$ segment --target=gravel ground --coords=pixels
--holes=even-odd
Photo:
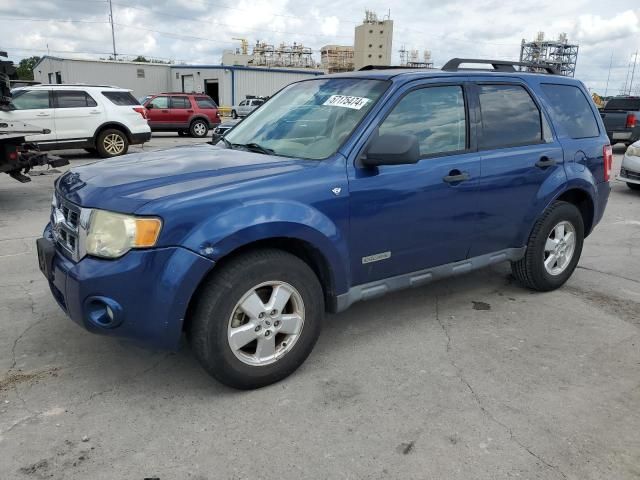
[[[578,269],[565,287],[552,293],[533,293],[513,283],[507,264],[356,305],[342,314],[329,316],[322,337],[307,362],[289,379],[258,391],[236,392],[215,382],[198,366],[187,344],[177,353],[146,351],[115,340],[89,334],[67,319],[52,298],[37,265],[34,242],[47,221],[54,174],[34,176],[30,184],[20,184],[3,175],[0,184],[0,478],[105,479],[303,479],[507,479],[640,479],[640,195],[615,182],[605,217],[586,243]],[[154,137],[144,151],[197,141],[167,134]],[[65,152],[74,165],[93,160],[85,153]],[[619,169],[621,150],[617,150],[615,171]]]

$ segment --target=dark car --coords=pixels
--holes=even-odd
[[[212,139],[211,143],[216,144],[221,138],[235,127],[241,120],[239,119],[228,120],[220,124],[213,129]]]
[[[206,137],[209,129],[213,128],[221,122],[218,107],[213,99],[207,95],[201,94],[167,93],[150,96],[143,105],[147,108],[148,122],[153,131],[174,131],[181,135],[189,135],[199,138]]]
[[[57,180],[51,219],[37,245],[41,266],[53,296],[70,318],[94,333],[127,338],[158,348],[177,349],[185,332],[200,363],[218,380],[238,388],[257,388],[285,378],[304,362],[319,338],[325,312],[341,312],[356,302],[502,262],[510,262],[513,276],[525,287],[542,292],[560,288],[575,271],[585,240],[601,219],[608,201],[613,154],[602,121],[584,85],[571,77],[515,71],[523,63],[454,59],[438,70],[388,68],[323,76],[290,84],[225,135],[226,142],[178,147],[75,167]],[[495,70],[468,70],[460,64],[490,63]],[[398,319],[417,312],[396,312]]]
[[[621,96],[610,99],[601,110],[600,114],[603,120],[606,131],[612,145],[621,142],[628,146],[640,139],[640,97]]]

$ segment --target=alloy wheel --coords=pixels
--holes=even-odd
[[[551,275],[556,276],[564,272],[570,264],[574,254],[576,245],[576,233],[575,228],[569,221],[561,221],[551,230],[546,240],[543,255],[544,266],[546,271]]]
[[[279,281],[273,281],[258,284],[243,295],[234,308],[228,323],[228,345],[236,357],[244,363],[253,366],[262,366],[271,364],[280,359],[291,350],[299,338],[304,325],[304,304],[300,293],[290,284]]]

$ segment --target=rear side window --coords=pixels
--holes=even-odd
[[[138,105],[140,104],[136,98],[128,91],[103,91],[102,94],[114,104],[120,106],[125,106]]]
[[[638,111],[640,111],[640,98],[614,98],[609,100],[605,106],[605,109],[610,110]]]
[[[196,97],[195,100],[199,108],[204,109],[216,109],[217,107],[216,103],[210,98],[208,97]]]
[[[93,107],[98,106],[96,102],[86,91],[55,91],[56,103],[57,108],[74,108]]]
[[[17,110],[44,109],[50,108],[49,101],[49,92],[44,90],[37,90],[31,91],[23,90],[17,92],[13,95],[12,104]]]
[[[485,149],[534,144],[542,142],[541,114],[538,108],[527,91],[523,87],[516,85],[479,85],[479,97],[482,119],[482,135],[480,141],[480,147]]]
[[[402,98],[383,122],[379,129],[379,134],[408,134],[415,135],[419,142],[420,155],[425,156],[465,150],[466,146],[466,123],[465,106],[463,92],[461,86],[443,86],[424,88],[412,91]]]
[[[178,109],[187,109],[191,108],[191,106],[188,98],[187,97],[177,96],[172,96],[171,99],[171,108]]]
[[[542,90],[549,101],[551,117],[554,123],[564,129],[570,137],[574,139],[594,137],[599,136],[599,131],[596,119],[586,97],[578,87],[569,85],[547,84],[541,84]]]

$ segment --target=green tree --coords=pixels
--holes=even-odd
[[[17,69],[18,78],[22,80],[34,80],[33,69],[41,57],[37,56],[32,56],[27,58],[23,58],[18,64]]]

